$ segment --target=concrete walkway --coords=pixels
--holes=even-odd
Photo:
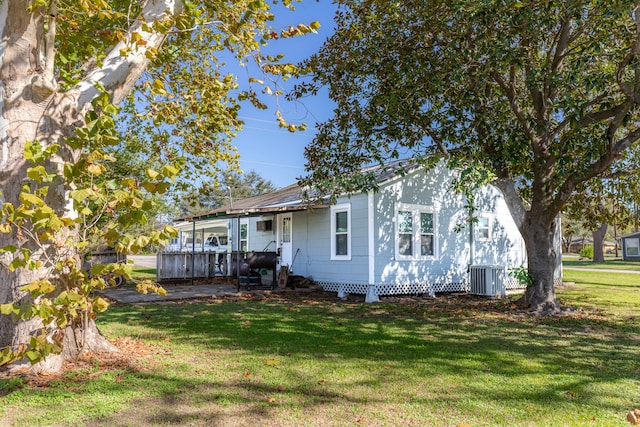
[[[127,287],[110,288],[97,292],[118,303],[128,304],[147,303],[155,303],[165,301],[172,301],[199,298],[205,298],[237,295],[237,286],[229,284],[227,285],[217,285],[168,285],[163,287],[167,292],[166,296],[159,295],[154,293],[142,294],[136,291],[135,288]]]

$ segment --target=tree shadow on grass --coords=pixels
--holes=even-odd
[[[91,379],[95,386],[89,391],[79,383],[66,386],[100,404],[100,395],[123,402],[119,410],[107,409],[83,419],[94,425],[133,425],[178,424],[215,425],[299,425],[302,419],[313,425],[357,425],[358,413],[377,416],[382,424],[452,424],[432,417],[445,413],[466,417],[460,421],[487,423],[486,407],[497,424],[508,423],[511,418],[526,420],[528,408],[551,415],[557,410],[580,412],[583,407],[608,416],[626,411],[640,399],[637,323],[620,330],[619,321],[581,313],[561,318],[533,318],[511,309],[511,301],[487,303],[484,299],[464,298],[454,302],[443,297],[433,300],[407,299],[402,303],[367,305],[327,301],[246,301],[235,303],[182,304],[114,307],[101,320],[119,334],[133,333],[152,347],[155,362],[143,369],[120,370],[115,376],[102,375]]]
[[[527,402],[548,408],[583,405],[614,412],[624,411],[633,399],[639,399],[640,365],[637,358],[638,342],[619,329],[619,322],[585,314],[556,318],[532,318],[480,300],[439,306],[413,299],[406,305],[358,305],[334,303],[290,304],[279,302],[186,305],[181,307],[155,306],[133,309],[120,308],[111,320],[128,321],[141,314],[146,331],[140,338],[160,341],[168,335],[175,344],[222,350],[252,358],[275,357],[312,360],[314,364],[297,367],[278,366],[281,382],[287,385],[287,393],[277,398],[273,394],[284,394],[275,385],[256,381],[222,382],[205,382],[196,385],[198,400],[218,402],[198,420],[209,421],[219,412],[227,416],[258,418],[263,422],[281,411],[311,410],[346,403],[366,407],[400,405],[408,401],[456,406],[455,401],[485,396],[491,401],[516,407]],[[337,364],[347,367],[346,379],[339,388],[328,389],[318,383],[322,374]],[[195,387],[191,377],[173,385],[178,389]],[[610,391],[616,383],[636,385],[619,392]],[[450,389],[437,383],[438,379],[453,381]],[[421,389],[410,376],[422,378],[426,381]],[[638,325],[631,325],[631,333],[639,333]],[[170,418],[165,404],[163,415]]]

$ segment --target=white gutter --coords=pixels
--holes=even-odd
[[[369,190],[368,193],[368,281],[369,285],[375,284],[375,201],[374,194],[373,190]]]

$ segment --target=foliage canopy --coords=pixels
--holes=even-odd
[[[299,97],[326,84],[337,106],[331,119],[320,125],[318,135],[306,150],[310,173],[304,183],[318,185],[323,193],[336,194],[376,187],[372,177],[358,173],[360,166],[408,156],[428,165],[435,155],[448,157],[454,167],[465,170],[466,184],[494,182],[502,191],[527,245],[529,264],[537,297],[527,292],[526,302],[533,306],[544,304],[556,305],[549,266],[554,264],[553,232],[554,219],[579,184],[605,172],[640,138],[638,123],[640,78],[640,19],[637,5],[629,1],[612,2],[599,0],[525,2],[517,0],[400,2],[343,0],[336,18],[337,31],[305,65],[314,70],[314,80],[297,88]]]

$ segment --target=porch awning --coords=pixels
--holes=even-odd
[[[219,219],[257,216],[322,208],[328,208],[329,204],[324,203],[311,205],[302,201],[302,190],[296,183],[273,192],[231,202],[230,204],[203,214],[189,216],[175,219],[177,220],[192,221],[200,221],[210,219]]]

